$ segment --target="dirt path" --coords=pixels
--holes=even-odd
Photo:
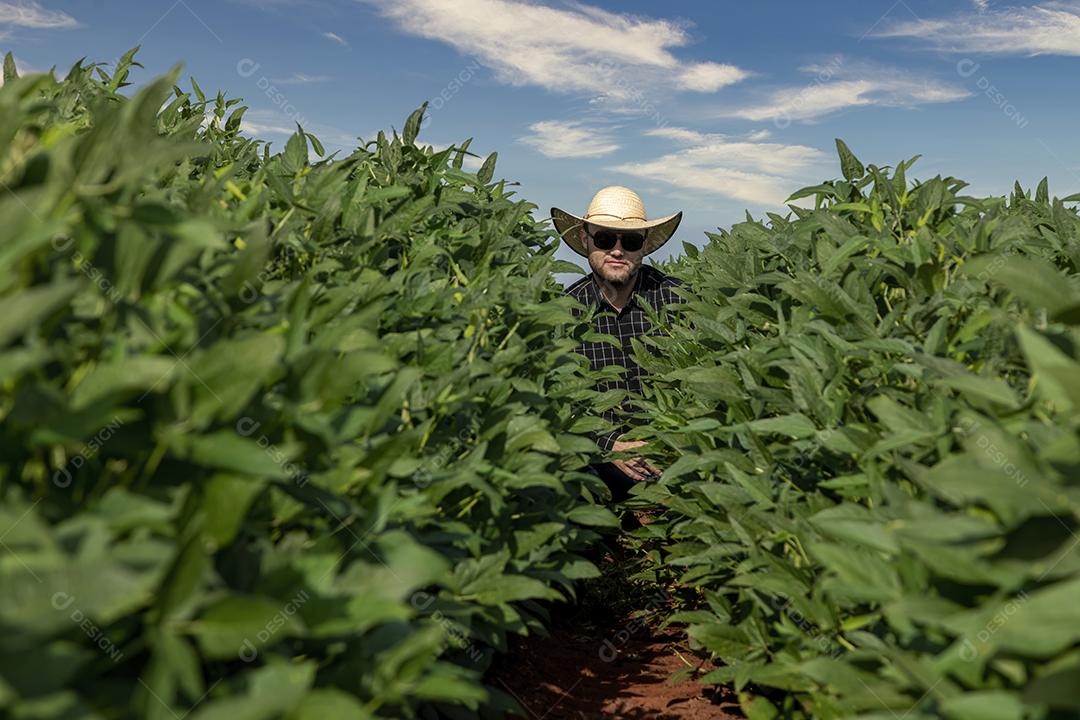
[[[713,667],[688,651],[681,634],[673,629],[658,631],[627,615],[611,617],[610,622],[579,618],[555,629],[548,638],[515,638],[507,657],[497,664],[489,677],[495,685],[510,693],[528,713],[523,720],[590,720],[602,718],[633,720],[694,720],[743,718],[731,690],[701,684],[692,679],[673,684],[668,678],[678,670],[698,668],[700,676]]]

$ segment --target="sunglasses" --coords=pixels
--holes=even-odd
[[[621,240],[622,249],[628,252],[634,252],[640,250],[643,246],[646,239],[644,234],[630,232],[626,233],[622,233],[610,231],[600,231],[593,234],[589,234],[597,248],[601,250],[610,250],[614,248],[617,242]]]

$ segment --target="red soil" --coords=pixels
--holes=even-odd
[[[510,693],[526,711],[525,720],[591,720],[595,718],[616,718],[628,720],[694,720],[743,718],[733,692],[726,688],[704,685],[692,679],[672,684],[668,677],[680,670],[697,669],[697,677],[712,669],[711,665],[688,650],[682,634],[674,629],[656,630],[640,620],[612,617],[610,622],[578,621],[571,626],[554,629],[549,637],[515,638],[507,657],[496,665],[489,677],[494,685]]]

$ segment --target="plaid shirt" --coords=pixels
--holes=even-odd
[[[613,365],[620,365],[627,370],[620,379],[599,382],[597,389],[602,392],[614,389],[623,389],[640,396],[643,371],[630,357],[632,351],[631,338],[652,333],[651,324],[640,302],[647,302],[660,317],[664,316],[663,306],[670,304],[687,302],[673,291],[675,287],[682,285],[681,281],[666,275],[654,267],[643,264],[640,268],[634,290],[621,312],[617,312],[603,297],[592,273],[569,286],[565,291],[589,309],[597,308],[591,325],[595,331],[617,337],[622,347],[618,348],[609,343],[594,341],[583,342],[576,350],[588,358],[594,371]],[[620,412],[618,408],[604,411],[601,416],[616,425],[616,429],[601,435],[593,435],[597,443],[603,450],[610,452],[616,439],[630,428],[620,421]],[[622,412],[633,412],[636,408],[631,402],[622,407]],[[581,310],[574,308],[574,317],[581,317]]]

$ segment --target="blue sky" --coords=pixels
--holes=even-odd
[[[1080,0],[1022,4],[980,1],[838,0],[831,2],[525,2],[518,0],[145,0],[0,1],[0,49],[13,51],[23,71],[67,70],[79,57],[109,63],[134,45],[142,45],[134,80],[144,82],[180,62],[208,93],[219,90],[250,105],[245,128],[280,146],[297,121],[335,150],[403,125],[408,114],[427,99],[432,105],[419,141],[441,146],[471,138],[477,153],[499,152],[496,176],[519,182],[518,196],[537,204],[542,219],[553,205],[582,214],[594,192],[607,184],[627,185],[640,193],[651,217],[683,210],[683,226],[655,258],[681,253],[682,241],[703,245],[706,233],[767,211],[785,213],[785,197],[800,187],[839,175],[833,139],[842,137],[864,162],[887,166],[921,153],[912,173],[919,180],[941,173],[969,181],[971,194],[1008,194],[1015,179],[1027,188],[1046,175],[1055,196],[1080,192],[1080,142],[1075,121],[1080,104]],[[561,258],[584,262],[563,247]]]

